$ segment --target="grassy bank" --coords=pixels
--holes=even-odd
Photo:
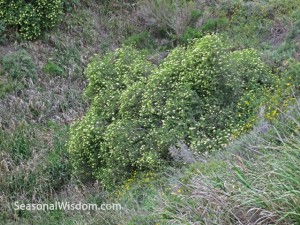
[[[105,1],[83,0],[70,2],[65,9],[63,19],[58,25],[31,42],[26,40],[13,28],[0,21],[0,217],[0,224],[128,224],[132,225],[155,224],[300,224],[300,200],[299,125],[300,111],[299,100],[300,20],[300,4],[299,0],[233,1]],[[248,48],[256,50],[272,73],[279,77],[275,88],[266,95],[267,108],[262,112],[256,109],[254,116],[244,123],[242,132],[231,136],[224,147],[195,153],[191,162],[180,155],[179,160],[171,163],[157,171],[134,173],[112,191],[105,190],[99,181],[91,180],[83,182],[74,173],[68,150],[70,125],[84,116],[90,106],[90,99],[84,97],[83,92],[87,85],[85,69],[94,53],[102,56],[124,45],[133,46],[144,54],[149,62],[156,66],[160,65],[171,51],[177,47],[190,46],[195,40],[211,34],[217,34],[233,46],[230,52]],[[26,203],[51,203],[58,201],[93,203],[100,205],[106,203],[117,203],[122,205],[122,210],[82,211],[20,211],[12,209],[15,201]],[[178,144],[176,152],[190,153],[189,146]],[[250,93],[247,100],[260,97]]]

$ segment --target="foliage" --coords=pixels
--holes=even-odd
[[[201,29],[203,33],[217,33],[221,32],[221,31],[226,29],[229,24],[229,22],[227,18],[225,17],[219,17],[221,18],[212,19],[208,19],[201,27]]]
[[[300,81],[298,76],[300,68],[300,63],[294,60],[290,60],[286,62],[286,68],[281,71],[276,71],[277,76],[274,74],[272,79],[273,81],[272,88],[264,89],[264,93],[258,92],[249,92],[244,95],[242,101],[238,105],[242,108],[248,108],[248,110],[254,110],[254,108],[259,108],[260,111],[258,116],[254,114],[246,119],[240,130],[242,132],[247,131],[252,128],[255,124],[263,122],[276,122],[281,113],[285,113],[289,110],[288,106],[294,104],[299,94]],[[244,118],[243,113],[239,113],[238,116]]]
[[[129,47],[117,50],[101,59],[96,58],[93,62],[89,64],[86,72],[89,79],[89,85],[85,93],[92,101],[90,109],[84,118],[72,127],[69,148],[72,157],[75,170],[79,174],[100,180],[107,186],[120,182],[137,170],[141,171],[158,169],[171,159],[168,151],[169,147],[176,144],[178,140],[185,142],[193,151],[204,152],[219,148],[228,142],[231,133],[244,121],[234,115],[238,111],[244,114],[244,119],[253,114],[254,109],[238,107],[238,103],[246,93],[257,91],[272,83],[270,72],[259,58],[254,50],[243,50],[233,51],[217,36],[212,35],[204,37],[186,48],[178,48],[172,51],[164,62],[158,68],[145,60],[145,56]]]
[[[293,22],[291,27],[285,38],[283,43],[276,49],[275,53],[272,57],[273,60],[277,63],[287,59],[294,58],[299,61],[300,59],[300,47],[298,43],[299,43],[300,37],[300,28],[299,30],[300,24],[300,18],[297,20]],[[298,12],[299,14],[300,10],[300,8]]]
[[[204,34],[217,33],[221,33],[229,39],[234,45],[243,48],[255,48],[263,54],[265,61],[276,66],[291,57],[299,59],[297,43],[297,34],[299,15],[299,2],[290,0],[278,1],[230,1],[222,1],[217,1],[201,2],[197,6],[204,11],[199,20],[192,26],[198,29]]]
[[[34,39],[38,37],[45,31],[55,26],[61,19],[62,9],[62,0],[38,0],[34,1],[14,0],[0,0],[0,19],[4,21],[7,25],[18,29],[24,38],[29,40]]]
[[[151,64],[146,62],[143,57],[136,51],[129,52],[128,48],[127,51],[119,50],[114,53],[109,54],[100,61],[97,59],[90,63],[87,69],[87,74],[90,81],[86,94],[92,99],[91,107],[85,118],[79,123],[74,125],[71,131],[71,139],[69,143],[69,148],[70,152],[73,156],[73,167],[79,172],[83,172],[88,176],[92,175],[93,177],[100,176],[107,181],[113,179],[119,179],[126,174],[133,172],[129,166],[134,163],[141,164],[141,162],[133,162],[140,157],[142,151],[137,149],[136,156],[129,157],[130,151],[125,149],[131,147],[131,142],[138,140],[140,135],[136,131],[139,127],[139,121],[131,123],[129,120],[117,121],[113,122],[117,116],[117,109],[120,99],[122,93],[125,89],[125,84],[133,86],[134,82],[144,78],[154,68]],[[131,140],[126,141],[128,146],[122,149],[122,144],[128,138]],[[118,176],[111,177],[111,172],[115,172]],[[115,145],[114,141],[119,142],[121,145]],[[110,152],[109,148],[118,148]],[[119,129],[124,130],[122,133],[116,131]],[[83,162],[86,169],[82,170]],[[98,104],[102,106],[99,112]],[[82,151],[81,157],[77,154]],[[118,156],[119,151],[124,152]]]
[[[5,32],[6,28],[6,26],[4,22],[2,21],[0,21],[0,45],[2,45],[6,43],[7,39]]]
[[[118,199],[126,209],[131,209],[122,216],[125,221],[121,224],[147,224],[154,221],[158,224],[191,224],[195,223],[206,224],[235,224],[241,220],[245,224],[256,224],[263,221],[267,224],[299,224],[300,215],[299,206],[300,199],[299,195],[300,185],[298,172],[300,168],[299,153],[299,125],[300,111],[298,99],[296,104],[289,106],[288,113],[281,113],[281,117],[276,119],[275,127],[271,127],[264,133],[257,127],[250,132],[240,137],[224,151],[219,152],[202,162],[197,162],[184,168],[163,170],[167,176],[162,177],[159,176],[147,183],[143,183],[143,179],[136,179],[124,187],[120,188]],[[108,221],[113,221],[114,217],[111,213]]]
[[[153,38],[150,32],[145,31],[138,34],[133,35],[129,37],[125,40],[124,40],[123,44],[125,45],[134,46],[139,49],[150,49],[148,50],[154,49],[155,45]]]
[[[300,56],[299,33],[300,5],[298,0],[265,0],[261,1],[237,0],[197,0],[193,2],[190,22],[178,39],[171,25],[164,28],[150,21],[148,17],[137,18],[136,5],[137,1],[64,0],[65,17],[60,26],[52,32],[47,32],[41,41],[33,42],[25,42],[18,31],[21,25],[9,25],[0,18],[0,51],[3,56],[18,46],[26,46],[27,51],[35,58],[39,75],[44,73],[34,83],[28,78],[12,78],[0,65],[0,220],[4,224],[155,224],[191,224],[195,223],[212,224],[254,224],[258,223],[275,224],[298,224],[299,207],[299,185],[295,181],[299,180],[298,171],[299,147],[299,116],[292,122],[285,118],[279,125],[277,119],[291,116],[289,104],[297,103],[294,95],[299,95],[299,62]],[[145,48],[154,55],[147,58],[157,65],[168,53],[154,53],[173,48],[173,40],[185,45],[195,43],[195,39],[215,32],[220,33],[235,45],[227,51],[235,51],[240,48],[250,47],[257,49],[263,60],[272,67],[274,74],[271,88],[257,89],[251,92],[246,90],[241,98],[233,115],[235,126],[241,126],[229,132],[228,142],[233,142],[234,148],[229,144],[225,151],[219,151],[219,143],[210,156],[195,154],[197,162],[181,174],[178,168],[171,168],[172,172],[163,170],[163,179],[155,175],[150,183],[146,171],[135,172],[129,165],[129,172],[122,176],[118,173],[119,180],[127,178],[124,185],[117,188],[118,196],[110,196],[98,182],[82,184],[76,180],[69,180],[71,171],[64,143],[67,130],[59,131],[50,129],[48,119],[60,122],[58,126],[62,127],[82,115],[87,105],[80,97],[82,90],[86,83],[81,71],[95,52],[105,53],[123,44],[134,45],[139,49]],[[111,212],[67,211],[13,211],[8,206],[16,200],[26,203],[51,203],[58,201],[95,203],[120,202],[124,210]],[[144,96],[148,75],[146,81],[140,85],[140,95],[135,94],[135,87],[130,87],[126,98],[129,104],[122,104],[123,112],[130,106],[126,116],[132,114],[134,107],[140,105],[140,99],[135,97]],[[184,13],[184,5],[172,14],[175,1],[165,0],[173,3],[166,7],[158,7],[158,10],[171,12],[172,17],[169,21],[178,25],[182,24],[180,12]],[[186,146],[189,152],[194,150],[188,140],[180,140],[168,148],[167,160],[172,159],[172,167],[176,159],[170,150]],[[108,132],[114,138],[109,144],[113,145],[113,140],[119,140],[118,145],[126,139],[124,135],[113,134],[118,131],[116,124]],[[164,131],[160,135],[153,135],[158,128],[156,123],[151,136],[147,137],[150,143],[155,139],[169,138]],[[243,132],[251,130],[254,124],[258,124],[251,133],[235,138]],[[32,122],[35,126],[19,126],[24,120]],[[216,123],[219,119],[217,115],[210,119]],[[116,154],[124,156],[120,146]],[[141,111],[137,108],[134,121]],[[105,173],[104,179],[109,180],[109,174]],[[234,160],[234,167],[227,160]],[[149,3],[162,2],[164,0],[156,0]],[[112,124],[110,119],[104,127]],[[138,174],[142,176],[141,180],[136,179]],[[63,70],[62,76],[55,76]],[[22,0],[29,3],[34,0]],[[125,125],[119,123],[122,130]],[[277,129],[271,129],[275,123]],[[89,154],[85,150],[82,156]],[[89,99],[93,101],[93,93]],[[135,100],[138,104],[130,104]],[[209,137],[211,144],[213,135]],[[119,122],[121,117],[115,117]],[[220,137],[229,131],[224,131]],[[112,165],[113,159],[108,161]]]
[[[63,0],[63,7],[65,12],[71,12],[73,11],[75,7],[79,5],[80,0]]]
[[[190,44],[188,43],[194,39],[203,37],[203,33],[198,29],[196,29],[192,27],[187,27],[187,28],[183,34],[181,35],[180,39],[180,43],[185,44]]]
[[[43,67],[43,71],[48,74],[53,75],[62,76],[64,74],[64,70],[58,65],[51,61],[48,61],[46,65]]]
[[[37,74],[36,66],[35,65],[33,60],[31,56],[27,51],[23,50],[18,50],[18,51],[10,53],[4,56],[2,62],[3,68],[8,77],[12,78],[13,79],[17,79],[21,80],[23,78],[35,78]]]

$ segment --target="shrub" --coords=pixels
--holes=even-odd
[[[48,61],[46,65],[43,67],[43,71],[48,74],[53,75],[61,76],[64,75],[65,72],[64,71],[60,66],[51,61]]]
[[[135,46],[136,48],[141,49],[147,49],[151,50],[154,49],[155,45],[155,42],[152,37],[150,32],[146,31],[136,34],[133,35],[127,38],[123,43],[125,45]]]
[[[45,31],[51,28],[57,24],[61,18],[61,14],[63,9],[62,0],[38,0],[34,1],[14,0],[0,0],[0,19],[4,21],[8,26],[15,27],[22,34],[24,38],[29,40],[34,39],[38,37]]]
[[[203,33],[214,33],[219,32],[226,29],[229,23],[228,19],[225,17],[219,17],[221,18],[213,19],[209,19],[202,25],[201,29]]]
[[[6,26],[4,22],[2,21],[0,21],[0,45],[2,45],[6,43],[7,39],[5,32],[6,28]]]
[[[8,54],[3,57],[2,64],[4,69],[7,76],[13,79],[21,79],[25,77],[26,78],[30,77],[31,78],[35,78],[37,74],[36,67],[31,56],[27,51],[23,50],[18,50],[18,51],[11,53]]]
[[[187,144],[193,151],[204,152],[220,148],[226,144],[232,133],[246,119],[253,114],[255,107],[244,107],[238,104],[246,93],[258,91],[272,83],[272,78],[268,69],[262,62],[254,50],[248,50],[232,51],[219,36],[210,35],[204,37],[186,48],[181,47],[174,49],[158,68],[146,60],[143,54],[129,47],[118,50],[100,59],[96,58],[88,66],[86,72],[89,79],[89,85],[85,94],[92,100],[90,109],[83,119],[72,126],[69,148],[74,168],[79,175],[100,180],[107,188],[131,176],[136,170],[141,171],[156,170],[172,160],[168,150],[180,141]],[[234,116],[238,113],[242,113],[243,117]]]
[[[121,116],[117,113],[122,92],[124,91],[124,95],[135,97],[133,92],[137,91],[141,92],[142,88],[137,81],[142,81],[152,71],[154,66],[144,60],[144,56],[128,47],[106,55],[103,59],[96,58],[88,66],[86,72],[90,82],[85,94],[92,99],[91,107],[89,111],[81,122],[74,125],[71,130],[71,138],[69,142],[69,150],[72,156],[73,162],[73,166],[79,175],[85,175],[81,177],[93,178],[97,177],[101,180],[105,180],[107,185],[111,180],[117,181],[132,172],[134,161],[136,159],[142,158],[142,150],[136,149],[135,155],[131,155],[129,147],[134,147],[132,143],[136,141],[140,138],[135,129],[140,129],[139,121],[122,120],[116,120]],[[124,117],[126,114],[125,107],[131,107],[134,111],[135,103],[133,98],[129,105],[120,106],[124,111]],[[122,149],[122,145],[128,137],[127,148]],[[119,176],[110,176],[115,172]],[[116,147],[114,152],[109,148]],[[123,152],[120,156],[117,155],[119,151]],[[121,134],[118,129],[125,130]],[[98,104],[103,110],[99,111]],[[112,142],[118,142],[119,146]],[[82,168],[83,164],[85,164],[85,169]],[[140,90],[136,89],[140,86]],[[117,162],[118,166],[114,166]],[[128,89],[125,92],[127,85]]]
[[[198,29],[196,29],[192,27],[187,27],[187,28],[180,38],[180,43],[185,44],[190,44],[188,43],[194,39],[203,37],[203,33]]]
[[[78,5],[79,5],[80,0],[64,0],[63,3],[63,7],[65,12],[70,12]]]

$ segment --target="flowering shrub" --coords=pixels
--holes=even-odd
[[[42,33],[42,32],[51,28],[56,25],[61,18],[62,8],[63,10],[62,0],[37,0],[33,1],[17,0],[0,0],[0,19],[4,21],[7,26],[11,26],[16,28],[22,34],[25,39],[33,39],[39,37]]]
[[[272,85],[268,88],[260,89],[262,90],[251,91],[244,94],[241,100],[238,104],[238,108],[245,113],[245,111],[250,112],[256,109],[260,109],[260,115],[254,114],[251,115],[240,112],[237,116],[244,122],[239,129],[235,131],[236,137],[242,132],[248,131],[250,129],[257,123],[262,121],[260,120],[265,120],[265,122],[272,123],[277,121],[280,114],[285,114],[289,110],[290,106],[296,104],[296,100],[299,96],[300,84],[299,74],[300,68],[300,63],[295,60],[286,61],[286,68],[282,71],[278,71],[272,75]]]
[[[107,187],[122,181],[131,176],[134,171],[148,171],[154,170],[168,163],[171,159],[169,152],[170,146],[175,146],[180,141],[187,144],[193,151],[204,152],[220,148],[227,143],[232,133],[249,117],[254,113],[256,109],[241,103],[249,93],[262,91],[262,89],[271,85],[273,80],[269,70],[260,59],[254,50],[249,49],[233,51],[231,47],[226,45],[220,37],[213,35],[208,35],[185,48],[181,47],[174,49],[160,66],[156,66],[150,63],[142,53],[128,47],[120,49],[101,58],[95,58],[88,66],[86,72],[89,79],[89,85],[85,93],[91,100],[91,105],[89,110],[82,120],[74,124],[71,129],[71,137],[69,143],[69,149],[75,171],[83,177],[97,179],[101,181]]]

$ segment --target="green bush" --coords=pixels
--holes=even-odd
[[[187,27],[186,31],[184,32],[180,38],[180,43],[185,44],[190,44],[188,43],[194,39],[203,37],[203,33],[198,29],[196,29],[192,27]]]
[[[139,49],[147,49],[151,50],[154,49],[155,45],[155,40],[154,42],[152,35],[151,37],[151,33],[147,31],[143,31],[143,32],[136,34],[133,35],[127,38],[123,43],[125,45],[129,45],[134,46]]]
[[[80,0],[64,0],[63,3],[63,7],[65,12],[70,12],[78,5],[79,5]]]
[[[75,171],[81,176],[100,180],[106,187],[111,186],[131,176],[136,170],[141,171],[155,170],[172,160],[168,149],[180,141],[185,142],[192,151],[203,152],[221,148],[229,141],[231,135],[249,116],[253,115],[255,107],[242,107],[243,96],[250,92],[258,92],[272,83],[272,78],[268,69],[262,62],[254,50],[244,50],[232,51],[231,47],[226,45],[222,39],[217,36],[211,35],[198,40],[193,44],[185,48],[177,48],[171,52],[165,61],[158,67],[150,63],[142,53],[128,47],[121,49],[102,58],[96,58],[88,66],[86,72],[89,79],[89,85],[85,94],[92,100],[90,109],[83,119],[72,126],[69,147]],[[238,113],[244,115],[239,118]]]
[[[43,71],[48,74],[53,75],[61,76],[65,73],[63,68],[62,68],[58,65],[51,61],[48,61],[46,65],[43,67]]]
[[[219,17],[221,18],[213,19],[215,18],[209,19],[202,25],[201,29],[203,33],[219,33],[221,31],[225,30],[229,24],[229,22],[227,18],[225,17]]]
[[[6,24],[2,21],[0,21],[0,45],[2,45],[6,43],[7,39],[5,32],[6,28]]]
[[[35,65],[33,60],[31,56],[27,51],[23,50],[18,50],[18,51],[11,53],[8,54],[4,56],[2,62],[3,68],[7,76],[10,78],[19,80],[25,77],[26,78],[30,77],[31,78],[35,78],[37,74],[36,66]]]
[[[24,38],[29,40],[34,39],[38,37],[45,31],[51,28],[57,24],[61,20],[61,16],[63,8],[62,0],[38,0],[34,1],[16,0],[0,0],[0,19],[4,21],[7,25],[18,29]]]

